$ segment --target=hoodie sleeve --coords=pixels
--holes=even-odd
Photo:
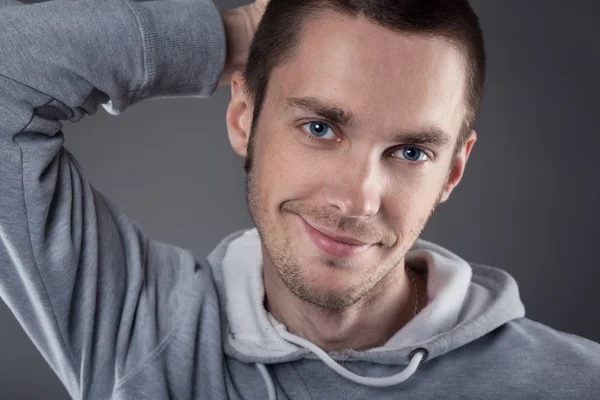
[[[86,181],[76,160],[63,146],[62,119],[74,122],[97,111],[100,104],[115,115],[144,99],[181,96],[207,97],[216,89],[225,59],[225,36],[220,13],[210,0],[137,1],[125,0],[56,0],[32,4],[3,0],[0,4],[0,235],[0,294],[34,343],[74,398],[109,398],[113,388],[163,341],[176,326],[176,309],[182,306],[196,269],[193,257],[183,250],[146,239],[141,230]]]

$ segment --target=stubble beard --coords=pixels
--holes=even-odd
[[[402,266],[405,254],[417,239],[440,203],[441,191],[428,216],[422,221],[421,225],[417,230],[409,232],[407,236],[396,241],[402,244],[394,256],[382,267],[372,266],[366,270],[374,270],[378,272],[369,274],[360,283],[337,290],[323,290],[319,288],[319,282],[308,278],[299,262],[292,243],[292,238],[287,235],[277,235],[276,227],[269,218],[269,210],[266,202],[262,195],[261,187],[251,155],[252,146],[250,146],[246,163],[246,195],[250,213],[260,237],[263,253],[263,266],[269,261],[284,284],[291,293],[300,299],[315,306],[332,311],[339,311],[347,309],[366,297],[374,297],[378,288],[383,290],[381,283],[389,275]],[[324,263],[330,268],[343,268],[344,261],[332,258],[327,258]]]

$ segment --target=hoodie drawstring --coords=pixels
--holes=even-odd
[[[314,344],[307,340],[291,334],[281,325],[276,327],[282,337],[287,341],[307,349],[315,355],[332,370],[347,379],[356,383],[367,386],[380,387],[392,386],[403,382],[410,378],[416,371],[421,361],[425,358],[426,350],[422,349],[418,349],[412,353],[409,364],[404,370],[397,374],[386,377],[365,377],[354,373],[348,370],[335,361],[324,351]],[[256,364],[264,380],[268,390],[269,400],[276,400],[276,394],[273,381],[265,365],[261,364]]]
[[[262,376],[263,380],[264,380],[267,387],[268,395],[268,399],[271,400],[275,400],[277,399],[276,392],[273,381],[265,365],[263,364],[257,363],[255,364]]]

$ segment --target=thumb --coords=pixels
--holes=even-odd
[[[248,19],[252,34],[254,33],[263,15],[269,0],[256,0],[247,6],[242,8],[245,9]]]

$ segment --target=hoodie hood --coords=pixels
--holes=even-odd
[[[523,317],[525,313],[516,282],[508,273],[496,268],[467,262],[443,247],[422,239],[417,239],[405,256],[406,265],[418,272],[426,272],[428,303],[411,321],[404,326],[382,346],[363,351],[348,350],[342,353],[328,353],[332,359],[340,361],[360,360],[397,365],[405,364],[415,350],[425,350],[425,358],[430,359],[441,356],[479,338],[511,320]],[[292,361],[302,358],[319,358],[311,350],[289,341],[291,334],[287,333],[284,326],[273,318],[263,307],[264,289],[262,277],[262,252],[259,234],[255,228],[233,233],[224,239],[207,258],[212,269],[222,309],[224,351],[229,356],[244,362],[264,364]]]

